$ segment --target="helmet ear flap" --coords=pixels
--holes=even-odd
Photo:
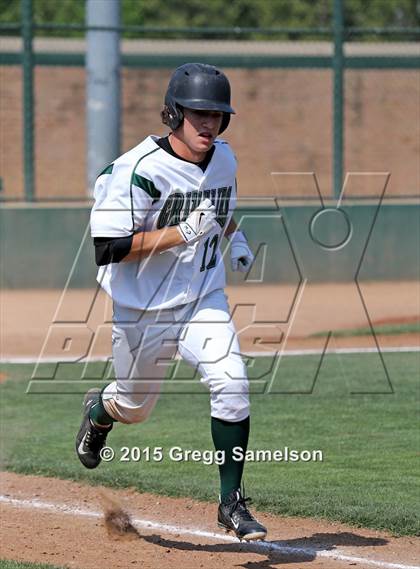
[[[178,123],[176,128],[178,128],[182,123],[184,119],[184,117],[183,108],[177,104],[175,104],[175,108],[176,116]]]
[[[220,134],[225,131],[228,126],[230,122],[231,115],[230,114],[225,112],[223,115],[222,122],[219,130],[219,134]]]
[[[161,114],[162,122],[168,126],[173,131],[177,129],[181,125],[184,118],[184,113],[183,115],[182,107],[176,104],[166,103],[163,108]]]

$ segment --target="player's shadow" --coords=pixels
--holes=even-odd
[[[270,569],[283,564],[311,562],[317,558],[317,553],[323,551],[332,551],[338,546],[367,547],[383,546],[388,543],[388,539],[367,537],[349,532],[325,533],[316,533],[310,536],[288,540],[243,543],[239,542],[208,544],[196,544],[185,541],[177,541],[165,538],[157,534],[143,535],[138,532],[138,538],[163,548],[174,550],[213,553],[253,553],[261,555],[266,558],[259,561],[252,561],[236,565],[245,569]]]
[[[310,562],[316,558],[316,554],[311,552],[297,552],[293,555],[279,551],[264,551],[258,542],[252,543],[243,543],[239,542],[207,544],[196,544],[185,541],[177,541],[161,537],[156,534],[145,536],[138,536],[143,540],[166,549],[185,551],[192,551],[196,553],[204,552],[206,553],[243,554],[252,553],[264,556],[264,559],[258,561],[241,564],[236,562],[234,567],[243,567],[249,569],[270,569],[281,564]],[[284,542],[270,542],[282,545]]]
[[[291,547],[306,547],[318,550],[331,550],[338,546],[372,547],[383,546],[390,542],[384,538],[376,538],[368,537],[352,533],[353,532],[335,532],[333,533],[315,533],[309,537],[297,538],[293,540],[290,540],[283,542]]]

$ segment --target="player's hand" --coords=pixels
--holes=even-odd
[[[233,271],[247,272],[250,268],[254,260],[254,255],[249,247],[248,242],[243,232],[238,230],[227,236],[230,242],[231,263],[231,267]]]
[[[200,203],[194,211],[189,214],[185,221],[179,223],[177,228],[187,244],[191,244],[206,234],[215,229],[217,223],[216,220],[216,210],[210,199],[206,198]]]

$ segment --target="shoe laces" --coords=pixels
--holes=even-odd
[[[247,521],[256,521],[254,517],[248,509],[247,504],[252,502],[252,499],[249,497],[244,497],[245,492],[245,488],[243,485],[243,494],[238,489],[239,496],[232,505],[231,510],[231,517],[236,511],[241,516],[242,520]]]
[[[232,516],[235,511],[236,511],[240,514],[242,519],[245,521],[255,521],[255,519],[248,509],[246,503],[247,502],[251,502],[251,498],[247,498],[241,497],[233,504],[232,512]]]
[[[85,440],[85,444],[91,449],[97,450],[101,448],[105,442],[108,430],[96,428],[92,423],[87,432]]]

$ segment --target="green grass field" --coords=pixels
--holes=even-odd
[[[47,564],[39,564],[22,562],[6,560],[0,560],[0,569],[65,569],[62,567],[54,566]]]
[[[342,521],[355,525],[388,530],[397,535],[412,535],[420,533],[420,489],[418,471],[419,441],[416,413],[418,408],[420,359],[417,353],[387,354],[384,358],[393,389],[392,394],[376,354],[335,356],[326,356],[312,393],[291,393],[311,389],[309,378],[318,361],[317,356],[289,357],[282,361],[274,382],[277,393],[261,394],[258,384],[252,383],[252,415],[250,449],[272,449],[323,450],[323,462],[248,462],[245,468],[245,488],[259,509],[281,515],[310,516]],[[175,463],[168,458],[170,447],[180,446],[186,449],[212,449],[210,430],[208,394],[198,382],[188,382],[188,389],[168,381],[152,417],[142,425],[116,425],[108,440],[120,459],[122,447],[163,447],[164,459],[160,462],[122,462],[117,459],[90,472],[81,466],[74,452],[74,438],[80,424],[82,393],[95,382],[75,384],[73,379],[80,374],[81,365],[65,365],[60,373],[62,379],[68,378],[68,384],[57,384],[56,380],[44,381],[40,386],[56,393],[26,393],[33,365],[3,365],[0,370],[10,377],[1,387],[3,444],[1,460],[4,468],[17,472],[52,476],[118,487],[134,487],[139,490],[177,496],[190,496],[203,500],[216,500],[218,492],[218,466],[191,462]],[[269,360],[260,357],[250,369],[250,377],[257,377],[261,369],[270,369]],[[102,364],[92,364],[91,375],[99,374]]]
[[[400,324],[390,324],[374,325],[374,331],[376,335],[395,335],[411,333],[420,333],[420,321],[414,321]],[[371,334],[371,329],[367,327],[358,328],[335,330],[333,335],[339,337],[370,336]],[[330,332],[318,332],[310,336],[313,337],[326,337]]]

